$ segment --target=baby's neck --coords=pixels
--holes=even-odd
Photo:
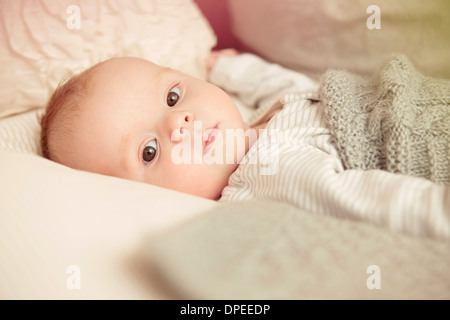
[[[265,129],[265,128],[267,125],[269,121],[269,120],[266,121],[262,123],[259,123],[255,125],[250,127],[251,129],[256,130],[258,137],[259,139],[259,130],[261,129]]]

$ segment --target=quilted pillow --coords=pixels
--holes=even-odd
[[[62,78],[85,69],[96,63],[111,57],[124,55],[145,58],[154,62],[183,71],[201,78],[206,76],[204,60],[216,41],[215,36],[209,24],[192,0],[140,0],[118,1],[64,0],[42,0],[38,1],[14,0],[15,1],[0,1],[0,71],[0,118],[44,106],[55,88]]]

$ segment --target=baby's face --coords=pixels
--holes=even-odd
[[[238,151],[238,135],[234,137],[233,146],[226,138],[226,129],[248,129],[234,103],[225,92],[211,84],[172,70],[164,68],[138,58],[115,58],[105,62],[96,69],[90,81],[87,98],[82,104],[75,131],[76,138],[69,156],[62,161],[75,168],[147,183],[216,200],[226,185],[230,176],[249,147],[248,141],[243,152]],[[218,138],[212,143],[207,143],[214,135],[223,137],[222,144]],[[223,159],[217,158],[222,153]]]

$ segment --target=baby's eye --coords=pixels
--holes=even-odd
[[[143,157],[144,162],[149,163],[147,162],[151,162],[154,159],[157,154],[157,141],[155,140],[151,140],[151,141],[147,143],[143,151],[142,157]]]
[[[180,89],[178,86],[174,86],[169,92],[167,96],[167,105],[170,107],[175,106],[178,101],[180,97],[181,93]]]

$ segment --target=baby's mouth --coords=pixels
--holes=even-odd
[[[218,127],[216,124],[214,127],[208,128],[203,132],[203,155],[204,155],[210,152],[214,143],[216,136],[218,133]]]

